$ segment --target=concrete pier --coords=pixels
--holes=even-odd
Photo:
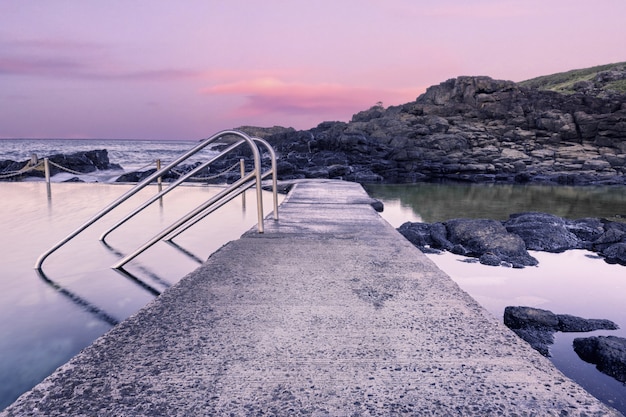
[[[487,312],[373,210],[369,198],[359,184],[322,180],[299,182],[281,206],[279,222],[267,220],[264,235],[253,230],[218,250],[199,268],[133,316],[111,330],[4,411],[0,416],[391,416],[620,416],[566,377]]]

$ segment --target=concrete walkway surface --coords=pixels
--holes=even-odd
[[[465,416],[619,416],[561,373],[478,304],[373,210],[361,185],[339,181],[315,180],[298,182],[279,209],[280,221],[266,220],[265,233],[257,234],[254,229],[218,250],[203,265],[137,313],[107,333],[8,408],[0,416]]]

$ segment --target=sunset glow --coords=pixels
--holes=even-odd
[[[53,2],[1,2],[0,12],[0,137],[50,137],[192,139],[206,137],[218,130],[245,125],[282,125],[306,130],[325,120],[349,120],[352,115],[381,101],[386,107],[414,100],[427,87],[461,75],[483,75],[516,81],[568,70],[624,61],[626,1],[600,0],[594,3],[558,0],[544,2],[536,0],[420,1],[322,0],[317,2],[269,0],[262,2],[192,0],[180,3],[158,0],[83,2],[61,0]]]

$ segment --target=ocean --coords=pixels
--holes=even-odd
[[[120,164],[124,170],[102,171],[78,176],[84,183],[63,183],[76,175],[63,173],[52,177],[51,198],[47,198],[45,183],[39,178],[16,182],[1,182],[0,226],[2,230],[0,272],[0,373],[0,410],[119,322],[155,298],[154,290],[163,291],[195,268],[223,244],[236,238],[255,225],[254,193],[247,194],[248,210],[243,199],[237,198],[176,239],[176,246],[161,242],[129,264],[130,277],[109,268],[123,252],[128,253],[170,222],[220,190],[220,186],[190,185],[173,192],[109,237],[107,247],[97,240],[102,228],[90,229],[46,260],[43,277],[32,266],[39,255],[128,189],[131,185],[113,183],[120,174],[146,167],[154,167],[157,158],[167,163],[196,144],[192,141],[114,140],[62,140],[0,139],[0,159],[27,160],[35,153],[40,159],[51,154],[107,149],[111,163]],[[606,403],[626,413],[626,386],[580,360],[570,347],[573,337],[603,334],[626,337],[626,294],[625,267],[607,264],[584,251],[569,251],[562,254],[532,253],[540,262],[539,266],[522,270],[465,263],[463,258],[450,254],[428,256],[491,313],[500,319],[505,305],[527,305],[588,318],[605,318],[617,322],[622,329],[613,332],[601,331],[584,334],[557,334],[551,360],[561,371]],[[512,211],[545,211],[565,217],[603,216],[626,212],[625,187],[604,188],[487,186],[418,184],[399,186],[367,186],[368,192],[385,203],[384,218],[396,228],[405,221],[440,221],[444,218],[461,217],[502,218]],[[156,191],[156,186],[150,186],[140,193],[139,198],[103,219],[104,228]],[[265,213],[272,211],[269,195],[264,194]]]
[[[58,153],[67,154],[75,152],[84,152],[96,149],[106,149],[111,163],[118,163],[124,170],[100,171],[79,176],[84,182],[113,182],[124,172],[131,172],[156,167],[156,160],[160,159],[164,165],[191,148],[196,145],[198,141],[181,140],[177,141],[135,140],[112,140],[108,139],[96,140],[92,139],[88,140],[75,139],[71,140],[61,139],[0,139],[0,160],[12,160],[20,162],[28,160],[35,154],[39,159]],[[206,150],[189,159],[189,163],[195,162],[212,153],[209,146]],[[76,176],[69,173],[63,173],[53,177],[52,181],[61,182]]]

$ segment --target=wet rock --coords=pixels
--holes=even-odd
[[[559,320],[556,314],[555,314],[550,311],[536,308],[517,306],[519,307],[509,306],[505,308],[504,315],[504,324],[511,329],[529,328],[539,329],[558,330],[559,326]]]
[[[601,252],[607,262],[613,264],[617,264],[626,265],[626,243],[617,243],[608,247]]]
[[[459,255],[478,258],[482,264],[493,266],[507,266],[520,267],[538,265],[537,260],[529,254],[527,250],[554,252],[561,252],[572,249],[584,249],[597,252],[606,262],[626,265],[626,224],[608,221],[604,219],[588,218],[573,220],[564,219],[550,214],[532,212],[513,214],[504,222],[482,219],[453,219],[443,223],[428,224],[424,223],[405,223],[397,230],[421,250],[446,250]]]
[[[125,173],[118,177],[114,182],[128,182],[132,183],[136,182],[140,182],[155,172],[157,171],[154,168],[149,170],[143,171],[138,171]]]
[[[522,239],[518,236],[507,231],[500,221],[481,219],[455,219],[442,223],[431,224],[406,222],[397,230],[416,246],[422,250],[429,249],[446,250],[459,255],[478,258],[481,263],[494,266],[503,265],[516,267],[533,266],[538,264],[537,260],[528,253]]]
[[[122,169],[121,165],[109,162],[108,152],[105,148],[100,150],[96,150],[76,152],[69,154],[56,154],[47,156],[50,163],[49,167],[51,177],[61,172],[80,173],[90,173],[99,170],[107,170]],[[31,160],[19,162],[8,160],[0,161],[0,175],[10,172],[17,171],[26,167],[33,166]],[[38,177],[43,178],[45,174],[42,168],[39,170],[29,170],[25,172],[17,178],[12,177],[7,179],[12,180],[20,179],[26,177]],[[38,162],[44,158],[39,158]]]
[[[592,242],[599,238],[605,231],[604,227],[604,223],[601,219],[595,218],[582,218],[584,219],[570,220],[564,219],[567,230],[576,236],[581,245],[586,249],[591,249],[592,245]]]
[[[479,257],[479,262],[482,264],[492,266],[498,266],[502,265],[504,261],[498,256],[492,253],[488,252]]]
[[[65,168],[82,173],[94,172],[96,170],[121,169],[120,165],[110,163],[107,150],[103,149],[83,152],[77,152],[70,154],[56,154],[48,157],[49,160]],[[51,165],[51,175],[61,172],[63,171],[58,168]]]
[[[565,220],[557,216],[544,213],[521,213],[511,215],[509,219],[504,224],[506,230],[519,236],[524,242],[528,250],[533,250],[551,252],[562,252],[566,250],[579,248],[582,246],[578,237],[568,229]]]
[[[373,198],[369,205],[377,212],[383,212],[384,210],[384,204],[382,201],[374,199]]]
[[[507,306],[504,312],[504,324],[512,330],[520,337],[530,344],[533,348],[545,356],[550,356],[549,350],[549,346],[554,343],[554,333],[558,331],[565,332],[586,332],[603,329],[608,330],[614,330],[619,328],[614,322],[604,319],[586,319],[566,314],[555,314],[550,311],[531,307],[511,306]]]
[[[490,255],[482,260],[495,264],[498,257],[498,265],[503,261],[511,264],[515,267],[532,266],[538,263],[527,251],[523,240],[518,236],[508,232],[501,222],[493,220],[481,219],[456,219],[445,222],[445,226],[448,232],[448,240],[453,244],[462,246],[466,250],[465,256],[481,258],[486,254]]]
[[[587,338],[576,338],[573,342],[574,350],[582,360],[596,365],[598,370],[616,379],[621,382],[626,382],[626,339],[614,336],[596,336]]]

